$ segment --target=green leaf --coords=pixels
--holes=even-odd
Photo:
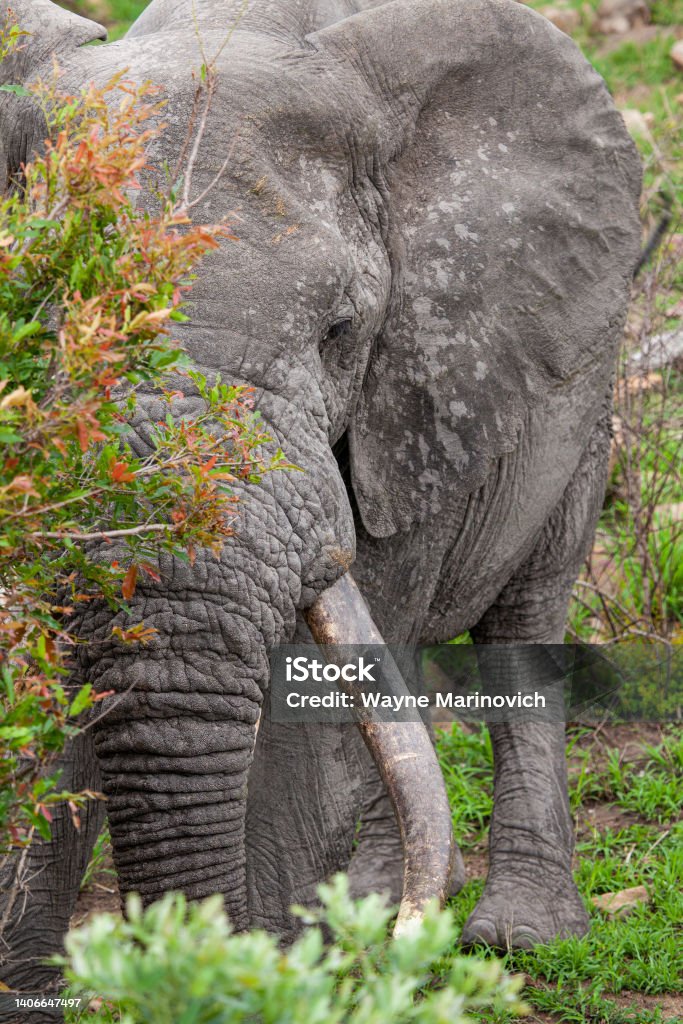
[[[0,85],[0,91],[15,94],[15,95],[25,97],[30,95],[29,91],[24,86],[13,84],[7,84],[3,85]]]
[[[35,334],[41,329],[42,325],[39,321],[34,320],[15,328],[13,332],[13,337],[15,343],[27,337]]]
[[[92,684],[85,684],[78,693],[72,702],[69,709],[69,717],[74,717],[81,713],[90,702],[90,695],[92,691]]]

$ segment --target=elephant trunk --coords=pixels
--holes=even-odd
[[[246,790],[268,670],[263,634],[250,609],[247,570],[252,579],[263,573],[255,558],[248,562],[239,555],[233,568],[201,555],[192,568],[167,557],[158,564],[162,585],[140,585],[130,603],[134,618],[157,630],[146,649],[127,648],[111,639],[111,625],[130,626],[131,618],[120,615],[101,626],[85,621],[79,631],[100,644],[89,644],[87,677],[101,691],[111,691],[96,707],[95,748],[102,776],[120,892],[137,891],[146,905],[170,890],[183,891],[190,899],[200,899],[220,891],[235,929],[248,926],[245,839]]]
[[[240,499],[232,538],[219,557],[201,550],[192,566],[160,551],[156,580],[141,572],[129,609],[112,620],[111,612],[94,602],[85,608],[75,629],[92,642],[83,648],[81,674],[102,691],[115,691],[98,703],[95,748],[100,765],[121,892],[136,891],[149,903],[169,890],[181,890],[194,900],[221,891],[234,928],[245,928],[249,924],[245,844],[246,792],[263,697],[270,678],[269,649],[294,635],[298,608],[311,602],[342,573],[342,563],[353,559],[353,523],[344,488],[326,438],[297,409],[275,407],[273,398],[270,409],[290,428],[275,440],[305,472],[267,473],[259,483],[234,485]],[[139,393],[132,448],[142,457],[149,452],[151,431],[164,414],[163,396]],[[125,645],[112,636],[112,626],[127,628],[141,620],[157,632],[146,647]],[[194,408],[195,397],[188,395],[172,411],[179,416]],[[102,554],[109,559],[126,557],[112,547]]]
[[[366,711],[358,723],[365,742],[384,780],[395,811],[401,835],[404,854],[404,877],[402,898],[394,931],[396,937],[421,921],[427,901],[437,899],[442,905],[446,897],[455,855],[450,810],[442,776],[428,732],[422,722],[387,723],[378,719],[376,712]],[[380,644],[384,642],[352,577],[348,573],[322,594],[307,613],[307,620],[315,641],[325,646],[328,659],[344,661],[342,645]],[[408,694],[407,687],[390,655],[383,663],[384,681],[395,695]],[[353,689],[353,684],[345,684],[345,688]]]

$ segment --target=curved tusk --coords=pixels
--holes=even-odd
[[[446,897],[453,864],[458,852],[453,840],[451,816],[442,775],[430,737],[422,722],[380,722],[377,709],[359,709],[361,702],[356,699],[356,716],[361,734],[384,780],[395,811],[403,845],[404,865],[403,893],[393,936],[408,932],[421,923],[427,902],[436,898],[441,906]],[[340,645],[386,645],[371,617],[367,606],[350,573],[346,573],[332,587],[324,591],[306,614],[306,620],[316,643],[327,648],[325,652],[328,661],[343,664],[347,659]],[[382,668],[384,683],[392,694],[407,695],[408,690],[393,659],[387,652]],[[353,695],[361,693],[361,686],[346,682],[343,688]]]

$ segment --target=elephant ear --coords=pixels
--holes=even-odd
[[[9,10],[13,19],[28,36],[18,53],[22,58],[21,63],[24,73],[30,73],[53,53],[58,55],[95,40],[106,40],[107,32],[103,26],[87,18],[67,10],[48,0],[12,0],[8,3],[0,1],[0,20],[4,20]]]
[[[47,0],[0,0],[0,26],[9,19],[27,35],[20,37],[20,45],[0,62],[0,86],[23,85],[55,55],[58,59],[83,44],[107,37],[106,29],[97,23],[66,10]],[[28,158],[32,148],[43,138],[44,122],[39,110],[31,99],[0,90],[0,196],[14,184],[21,166]]]
[[[632,143],[601,79],[569,39],[544,18],[512,0],[396,0],[310,35],[307,41],[356,74],[358,103],[375,109],[363,120],[383,122],[376,143],[386,175],[378,190],[388,198],[389,244],[400,300],[392,304],[368,368],[364,388],[349,429],[353,486],[364,525],[373,536],[386,537],[430,516],[447,515],[452,502],[480,487],[496,461],[519,445],[531,412],[558,389],[588,388],[593,370],[608,375],[625,316],[629,283],[641,240],[637,211],[641,169]],[[578,424],[564,441],[575,447],[575,462],[590,426]]]

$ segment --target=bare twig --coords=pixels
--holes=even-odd
[[[127,536],[137,536],[149,532],[163,532],[167,531],[176,532],[185,524],[141,524],[140,526],[108,531],[96,531],[88,533],[65,531],[38,531],[27,534],[34,539],[68,539],[82,541],[104,540]]]

